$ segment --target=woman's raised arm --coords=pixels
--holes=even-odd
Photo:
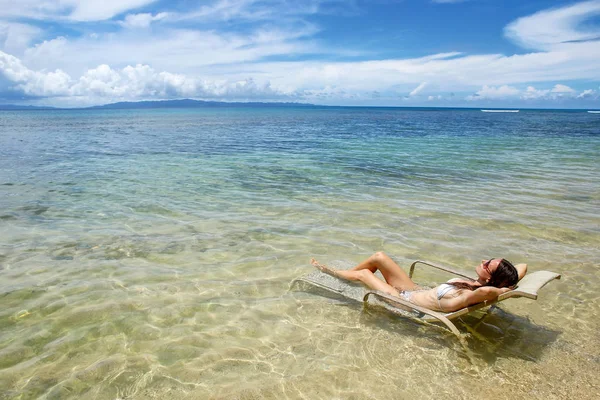
[[[525,275],[527,271],[527,264],[516,264],[515,267],[518,273],[518,279],[521,280]]]
[[[470,290],[462,290],[462,293],[450,300],[448,306],[454,311],[458,310],[465,307],[485,301],[493,300],[502,294],[511,290],[510,288],[499,288],[491,286],[484,286],[472,291]]]

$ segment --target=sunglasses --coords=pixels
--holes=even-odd
[[[494,260],[492,259],[490,259],[482,264],[483,269],[491,276],[492,273],[491,272],[489,268],[490,263]]]

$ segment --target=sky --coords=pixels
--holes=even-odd
[[[600,108],[600,0],[579,1],[537,0],[115,0],[0,0],[0,104],[21,104],[78,107],[124,101],[157,100],[189,98],[222,101],[298,102],[328,105],[385,106],[557,108]]]

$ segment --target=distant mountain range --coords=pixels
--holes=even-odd
[[[185,99],[179,100],[146,101],[134,102],[120,102],[103,105],[87,107],[80,107],[75,109],[140,109],[163,108],[213,108],[236,107],[250,108],[297,107],[319,107],[315,105],[305,103],[283,102],[230,102],[208,101]],[[10,105],[0,105],[0,110],[40,110],[63,109],[65,108],[32,106]]]
[[[235,107],[259,108],[264,107],[315,107],[315,105],[303,103],[283,102],[230,102],[208,101],[185,99],[180,100],[149,101],[131,102],[121,102],[91,107],[93,109],[126,109],[149,108],[198,108]]]
[[[102,105],[86,107],[64,108],[44,106],[17,105],[11,104],[0,104],[0,110],[73,110],[134,109],[186,108],[288,108],[318,108],[345,107],[343,106],[326,106],[307,103],[285,102],[231,102],[209,101],[186,99],[181,99],[177,100],[166,100],[150,101],[128,102],[120,102]],[[461,110],[492,111],[499,112],[508,110],[504,109],[482,109],[474,107],[395,107],[383,107],[384,108],[392,108],[412,110]],[[558,112],[585,112],[587,109],[548,109],[522,108],[520,111]],[[599,111],[591,111],[591,113],[596,113]]]

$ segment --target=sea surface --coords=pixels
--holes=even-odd
[[[599,394],[600,344],[600,116],[584,112],[483,113],[477,110],[417,110],[374,108],[227,108],[207,109],[0,111],[0,399],[402,399],[406,398],[591,399]],[[377,251],[384,251],[405,267],[418,258],[471,271],[483,259],[500,257],[529,265],[529,271],[550,270],[563,275],[540,291],[538,300],[508,300],[487,314],[464,318],[458,325],[465,338],[461,341],[443,329],[311,291],[289,286],[292,280],[312,271],[310,257],[338,267],[349,268]],[[419,268],[415,280],[430,285],[450,278],[446,275]]]

